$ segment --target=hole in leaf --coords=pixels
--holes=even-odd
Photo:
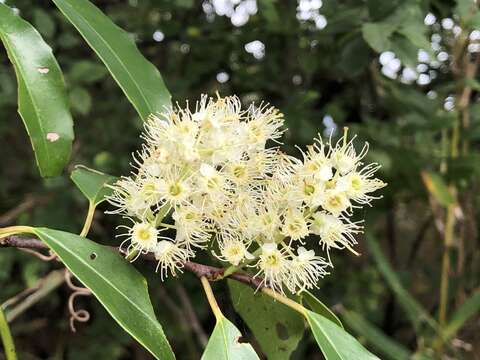
[[[242,336],[239,336],[236,340],[237,343],[245,343],[249,342]]]
[[[95,260],[97,258],[97,254],[94,252],[93,251],[90,255],[90,259],[93,260]]]
[[[285,341],[286,340],[289,338],[288,330],[286,326],[284,324],[280,323],[276,323],[276,332],[277,334],[280,339]]]

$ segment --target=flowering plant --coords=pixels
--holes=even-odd
[[[363,161],[368,150],[368,143],[358,153],[345,128],[344,136],[333,145],[331,138],[325,144],[320,135],[302,154],[301,159],[282,153],[278,146],[269,147],[270,143],[278,145],[283,131],[283,114],[266,104],[252,105],[243,110],[238,97],[210,98],[204,95],[193,110],[179,107],[148,119],[143,136],[145,143],[134,159],[134,171],[131,176],[123,177],[113,185],[113,193],[108,199],[115,207],[114,213],[122,214],[131,222],[120,235],[125,238],[121,245],[129,259],[134,260],[142,254],[152,252],[158,262],[157,268],[163,280],[169,273],[176,275],[185,262],[195,257],[197,251],[208,248],[215,257],[229,265],[228,274],[241,268],[252,269],[263,279],[262,284],[283,293],[285,287],[292,293],[317,287],[319,279],[333,266],[329,252],[333,249],[347,249],[355,254],[356,235],[362,231],[362,221],[352,221],[353,209],[368,205],[377,197],[371,194],[387,184],[373,176],[380,166],[375,163],[365,165]],[[320,257],[314,250],[314,244],[319,244],[325,255]]]
[[[199,278],[216,321],[210,338],[202,342],[204,360],[231,359],[260,359],[251,344],[240,342],[241,332],[223,314],[217,303],[210,283],[225,278],[236,280],[241,289],[228,282],[233,301],[243,305],[250,301],[253,309],[264,303],[265,324],[261,324],[262,331],[271,329],[273,320],[278,329],[292,324],[290,338],[269,332],[266,337],[256,336],[270,358],[276,358],[276,349],[267,353],[272,342],[287,357],[294,351],[303,334],[307,322],[326,359],[370,360],[377,358],[345,331],[339,319],[308,290],[318,286],[320,280],[333,266],[329,251],[345,249],[355,253],[356,235],[362,232],[362,221],[352,221],[353,210],[368,204],[378,196],[372,193],[386,185],[374,177],[380,165],[364,163],[368,145],[357,152],[346,128],[342,138],[335,142],[322,140],[320,136],[298,158],[280,151],[284,120],[280,111],[266,104],[252,105],[244,109],[237,97],[203,97],[193,108],[171,107],[171,98],[158,70],[139,53],[130,36],[114,25],[103,13],[87,0],[54,0],[55,4],[93,48],[134,106],[145,125],[142,148],[134,157],[132,175],[117,178],[79,165],[69,176],[88,201],[88,209],[82,230],[78,234],[42,227],[16,225],[0,228],[0,245],[25,249],[45,261],[60,260],[66,267],[47,276],[58,286],[64,282],[72,292],[67,303],[70,314],[70,328],[75,332],[75,322],[89,320],[89,312],[75,309],[74,299],[78,296],[94,295],[117,322],[157,359],[174,359],[175,355],[152,306],[145,279],[135,267],[118,254],[118,249],[102,245],[88,238],[97,205],[106,200],[114,206],[110,213],[124,216],[129,223],[119,226],[120,250],[130,262],[139,258],[155,261],[162,280],[188,269]],[[19,84],[19,110],[29,133],[41,176],[60,176],[69,159],[74,137],[73,126],[61,71],[50,49],[36,30],[0,1],[0,37],[15,68]],[[8,360],[16,360],[16,350],[3,309],[0,305],[0,335]],[[213,266],[192,261],[200,251],[211,254],[211,259],[224,266]],[[11,304],[29,293],[29,289],[6,302]],[[193,306],[189,303],[188,312],[195,317]],[[74,284],[73,277],[77,278],[85,288]],[[48,255],[37,252],[49,250]]]

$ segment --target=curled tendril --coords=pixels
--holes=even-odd
[[[73,284],[72,279],[72,275],[67,269],[65,272],[65,280],[68,286],[74,292],[69,296],[68,303],[68,307],[70,315],[70,328],[72,332],[76,332],[75,322],[87,322],[90,318],[90,314],[87,310],[83,309],[75,310],[74,304],[76,297],[81,296],[89,296],[92,294],[90,290],[86,288],[80,287]]]

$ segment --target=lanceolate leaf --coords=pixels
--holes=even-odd
[[[353,337],[336,324],[324,317],[314,312],[307,310],[306,315],[314,336],[324,355],[327,360],[380,360],[379,358],[368,351]]]
[[[112,176],[84,166],[77,166],[71,175],[71,179],[90,202],[95,206],[104,201],[106,196],[112,192],[111,188],[110,188],[105,185],[111,184],[115,181],[116,177]]]
[[[268,359],[288,360],[292,352],[297,348],[298,344],[302,337],[305,329],[305,325],[303,317],[298,313],[261,292],[256,292],[252,289],[235,281],[229,280],[228,283],[232,302],[236,310],[249,327]]]
[[[164,111],[166,106],[171,106],[171,97],[158,70],[140,53],[130,35],[116,25],[96,7],[90,2],[86,0],[52,0],[60,10],[75,27],[104,63],[116,81],[122,89],[141,117],[144,121],[150,114]]]
[[[229,320],[222,316],[221,318],[217,320],[215,327],[208,342],[207,346],[202,356],[201,360],[249,360],[260,359],[250,344],[240,342],[241,334],[240,332]]]
[[[472,316],[477,315],[480,311],[480,291],[478,291],[464,302],[454,313],[451,318],[449,322],[443,331],[444,341],[447,341],[453,337]]]
[[[64,86],[63,76],[50,48],[43,40],[39,33],[27,22],[13,13],[11,9],[0,2],[0,38],[15,69],[18,85],[18,111],[22,118],[30,138],[41,175],[45,176],[58,176],[69,159],[73,137],[73,123]]]
[[[427,172],[425,171],[421,173],[422,179],[427,189],[430,193],[441,205],[446,206],[452,204],[455,200],[448,188],[448,187],[442,177],[438,174],[431,172]]]
[[[158,359],[171,359],[175,358],[161,326],[157,320],[149,297],[146,280],[134,267],[109,248],[98,244],[74,234],[45,228],[35,228],[34,232],[42,240],[56,253],[65,265],[83,284],[89,288],[106,309],[119,324]]]
[[[303,291],[301,294],[303,299],[307,303],[311,310],[325,317],[333,322],[337,325],[343,328],[343,326],[340,320],[330,309],[311,293],[308,291]]]
[[[407,316],[417,329],[424,320],[429,325],[435,330],[439,329],[436,322],[420,304],[409,293],[402,284],[396,273],[391,267],[381,250],[375,239],[371,234],[367,234],[366,238],[368,247],[370,252],[377,264],[377,266],[380,272],[389,286],[395,294],[400,306],[402,306]]]

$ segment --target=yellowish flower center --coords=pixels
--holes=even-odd
[[[304,188],[304,192],[306,196],[313,194],[315,191],[315,187],[311,184],[305,184]]]
[[[169,190],[169,194],[172,196],[177,196],[181,193],[182,189],[180,185],[176,183],[177,184],[174,184],[170,185]]]
[[[244,166],[238,165],[239,166],[235,166],[233,170],[233,173],[236,178],[239,178],[244,177],[245,173],[246,173],[245,168]]]
[[[279,260],[277,255],[275,254],[269,254],[265,259],[265,264],[270,267],[273,267],[278,266]]]
[[[150,240],[150,232],[146,229],[140,229],[138,232],[138,238],[143,241],[147,241]]]
[[[342,200],[340,196],[338,195],[336,195],[329,198],[328,202],[331,207],[337,207],[341,205]]]

